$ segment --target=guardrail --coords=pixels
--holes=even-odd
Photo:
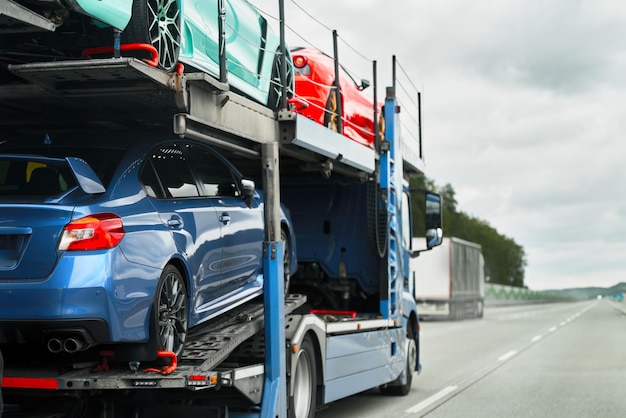
[[[530,303],[539,303],[571,300],[571,297],[548,291],[535,291],[525,288],[485,283],[485,296],[484,298],[486,306],[523,304]]]

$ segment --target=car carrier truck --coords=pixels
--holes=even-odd
[[[227,85],[204,73],[164,72],[138,58],[118,57],[119,51],[111,58],[6,65],[9,84],[0,85],[0,123],[3,135],[16,135],[23,129],[46,131],[105,129],[156,127],[210,144],[247,169],[246,175],[262,179],[266,209],[263,297],[251,301],[191,331],[182,355],[159,351],[157,363],[115,362],[115,351],[103,351],[90,361],[73,361],[71,355],[43,361],[29,351],[6,350],[2,389],[5,401],[5,416],[106,417],[195,417],[312,417],[319,406],[378,386],[383,393],[406,395],[411,388],[414,373],[420,370],[418,313],[410,287],[409,260],[419,253],[412,249],[411,199],[405,178],[423,174],[423,161],[404,142],[399,129],[400,110],[392,88],[387,89],[384,112],[387,130],[374,149],[357,144],[295,113],[287,106],[275,112],[230,90]],[[289,208],[297,238],[299,267],[285,296],[278,207],[281,201]],[[427,247],[439,245],[442,235],[440,196],[424,191],[426,233],[433,237]]]
[[[415,297],[417,302],[420,318],[437,318],[460,319],[483,316],[484,302],[484,261],[480,245],[454,237],[445,237],[440,247],[427,251],[421,252],[418,257],[411,260],[412,268],[416,277],[415,284]],[[414,245],[422,245],[420,238],[414,238]]]

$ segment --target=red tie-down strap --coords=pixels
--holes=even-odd
[[[153,67],[158,66],[158,52],[155,47],[149,44],[141,43],[132,43],[128,44],[120,44],[120,51],[124,52],[133,51],[142,51],[147,52],[150,56],[150,58],[143,58],[144,62]],[[114,52],[114,46],[105,46],[101,47],[95,47],[84,49],[81,54],[83,58],[91,59],[93,55],[109,54]]]
[[[166,375],[171,373],[175,371],[177,367],[177,359],[176,354],[170,351],[160,350],[156,353],[158,358],[166,358],[170,359],[170,364],[160,369],[154,368],[148,368],[144,369],[144,372],[154,372]]]

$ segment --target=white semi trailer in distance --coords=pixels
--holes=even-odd
[[[418,257],[411,259],[411,270],[415,279],[413,288],[420,318],[433,318],[462,319],[475,317],[482,318],[484,308],[484,262],[481,245],[454,237],[445,237],[440,247],[427,251],[421,252]],[[415,245],[425,240],[417,237],[413,240]]]

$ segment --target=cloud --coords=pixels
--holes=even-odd
[[[614,1],[582,1],[556,0],[540,1],[516,0],[504,2],[498,0],[470,2],[456,1],[429,2],[418,8],[411,19],[417,19],[416,14],[422,18],[412,24],[402,25],[402,39],[412,41],[401,43],[402,57],[419,56],[415,61],[426,78],[434,74],[454,68],[459,72],[480,75],[493,81],[518,84],[556,91],[562,94],[573,94],[592,87],[611,73],[616,66],[623,68],[623,54],[621,44],[624,17],[626,13],[623,6]]]
[[[449,183],[455,188],[459,209],[485,221],[524,247],[527,257],[526,283],[532,288],[576,287],[597,284],[609,286],[625,279],[626,266],[626,202],[621,191],[626,181],[626,83],[626,47],[626,3],[613,0],[483,0],[472,1],[452,0],[417,2],[371,0],[359,1],[286,1],[286,21],[294,28],[332,51],[332,37],[327,28],[338,29],[342,63],[366,79],[371,67],[365,57],[379,62],[379,85],[389,85],[392,54],[422,93],[422,126],[426,175],[440,185]],[[326,26],[315,25],[295,4],[301,5]]]

